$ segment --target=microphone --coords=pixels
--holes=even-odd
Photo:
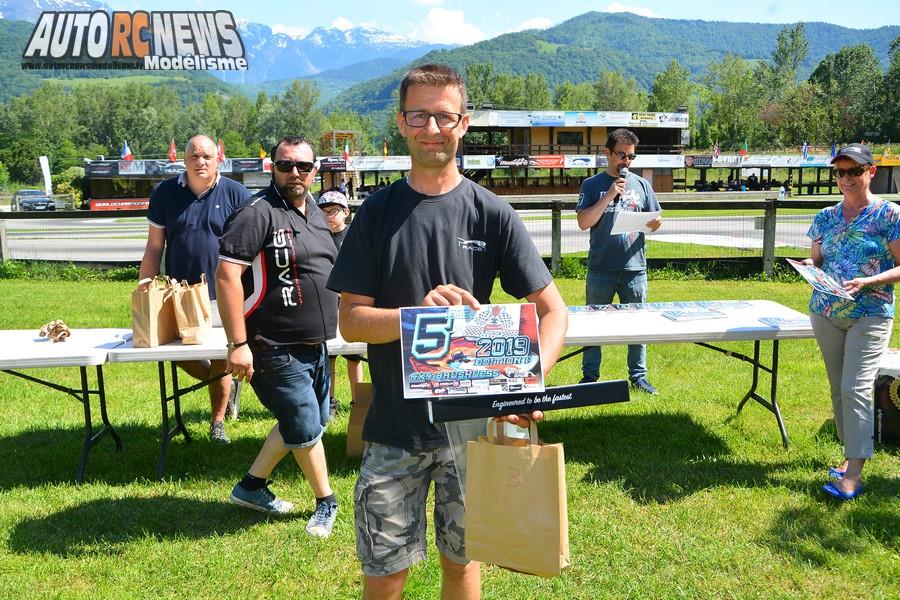
[[[623,166],[619,169],[619,178],[627,178],[629,171],[627,167]],[[617,194],[615,198],[613,199],[612,204],[617,204],[621,199],[621,195]]]

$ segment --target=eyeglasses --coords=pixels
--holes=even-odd
[[[324,214],[329,217],[333,217],[343,213],[343,209],[339,208],[330,208],[332,209],[327,209],[323,210]]]
[[[834,168],[830,171],[835,179],[843,177],[848,175],[854,177],[860,177],[864,173],[869,171],[869,167],[854,167],[845,169],[841,168]]]
[[[626,160],[633,161],[637,156],[635,153],[627,154],[623,152],[612,152],[621,160]]]
[[[277,160],[273,162],[274,165],[277,170],[282,173],[289,173],[296,167],[298,173],[310,173],[315,167],[315,163],[306,161]]]
[[[425,111],[403,111],[402,115],[407,126],[415,128],[422,128],[427,126],[432,116],[439,129],[453,129],[457,127],[461,121],[463,115],[459,113],[445,112],[432,113]]]

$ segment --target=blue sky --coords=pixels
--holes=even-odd
[[[658,18],[746,22],[785,23],[821,21],[859,29],[875,28],[887,25],[900,25],[900,9],[896,0],[873,0],[860,5],[830,0],[762,0],[758,1],[688,0],[677,1],[637,0],[622,2],[567,0],[558,3],[545,0],[517,0],[513,2],[492,2],[488,0],[403,0],[395,2],[380,2],[376,0],[340,0],[335,2],[271,0],[124,0],[106,0],[111,7],[122,10],[230,10],[237,18],[268,25],[279,31],[301,37],[317,26],[329,26],[344,29],[364,25],[434,43],[469,44],[507,32],[531,28],[546,28],[589,11],[620,12],[625,11]]]

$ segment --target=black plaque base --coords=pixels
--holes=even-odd
[[[536,393],[506,394],[459,397],[450,397],[428,402],[430,422],[434,423],[500,416],[510,414],[529,413],[536,410],[545,411],[629,401],[629,389],[627,380],[608,381],[546,388],[544,392]]]

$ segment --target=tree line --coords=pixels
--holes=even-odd
[[[753,62],[730,54],[709,64],[705,73],[695,79],[675,58],[655,77],[649,91],[615,70],[602,71],[595,81],[561,83],[552,90],[542,74],[513,75],[496,71],[491,63],[468,64],[464,70],[471,101],[477,109],[491,103],[495,108],[539,110],[674,111],[686,106],[691,118],[691,146],[710,150],[716,143],[723,153],[743,147],[771,150],[798,147],[805,142],[821,148],[865,138],[886,141],[900,138],[900,36],[891,42],[889,67],[883,71],[874,51],[866,44],[846,46],[824,58],[804,81],[798,77],[798,69],[807,57],[809,46],[803,23],[781,29],[770,62]],[[405,143],[396,130],[393,108],[363,116],[351,110],[323,112],[316,83],[297,79],[283,94],[259,94],[254,101],[238,94],[206,93],[197,101],[178,94],[169,85],[127,80],[86,80],[67,84],[45,83],[29,94],[12,98],[0,108],[0,178],[23,182],[39,181],[37,155],[48,154],[54,174],[82,165],[82,159],[101,155],[116,159],[125,140],[137,158],[165,158],[172,138],[177,142],[179,156],[188,138],[200,132],[223,140],[226,156],[257,156],[283,134],[303,132],[324,155],[336,151],[320,136],[333,129],[354,131],[362,136],[352,153],[380,154],[385,142],[392,154],[406,153]]]
[[[900,36],[891,42],[889,67],[885,73],[873,49],[865,44],[846,46],[822,59],[807,79],[798,79],[798,71],[810,51],[803,22],[780,30],[770,62],[751,61],[730,54],[708,64],[705,74],[694,81],[689,70],[673,58],[645,92],[635,78],[627,78],[618,71],[601,71],[597,80],[577,83],[564,81],[551,91],[543,75],[531,74],[521,76],[495,72],[491,63],[471,64],[465,68],[470,99],[477,108],[489,104],[496,108],[540,110],[652,111],[671,112],[685,107],[690,114],[692,147],[711,148],[717,144],[724,151],[749,147],[771,150],[799,147],[804,143],[827,148],[832,144],[873,138],[883,143],[900,138]]]

